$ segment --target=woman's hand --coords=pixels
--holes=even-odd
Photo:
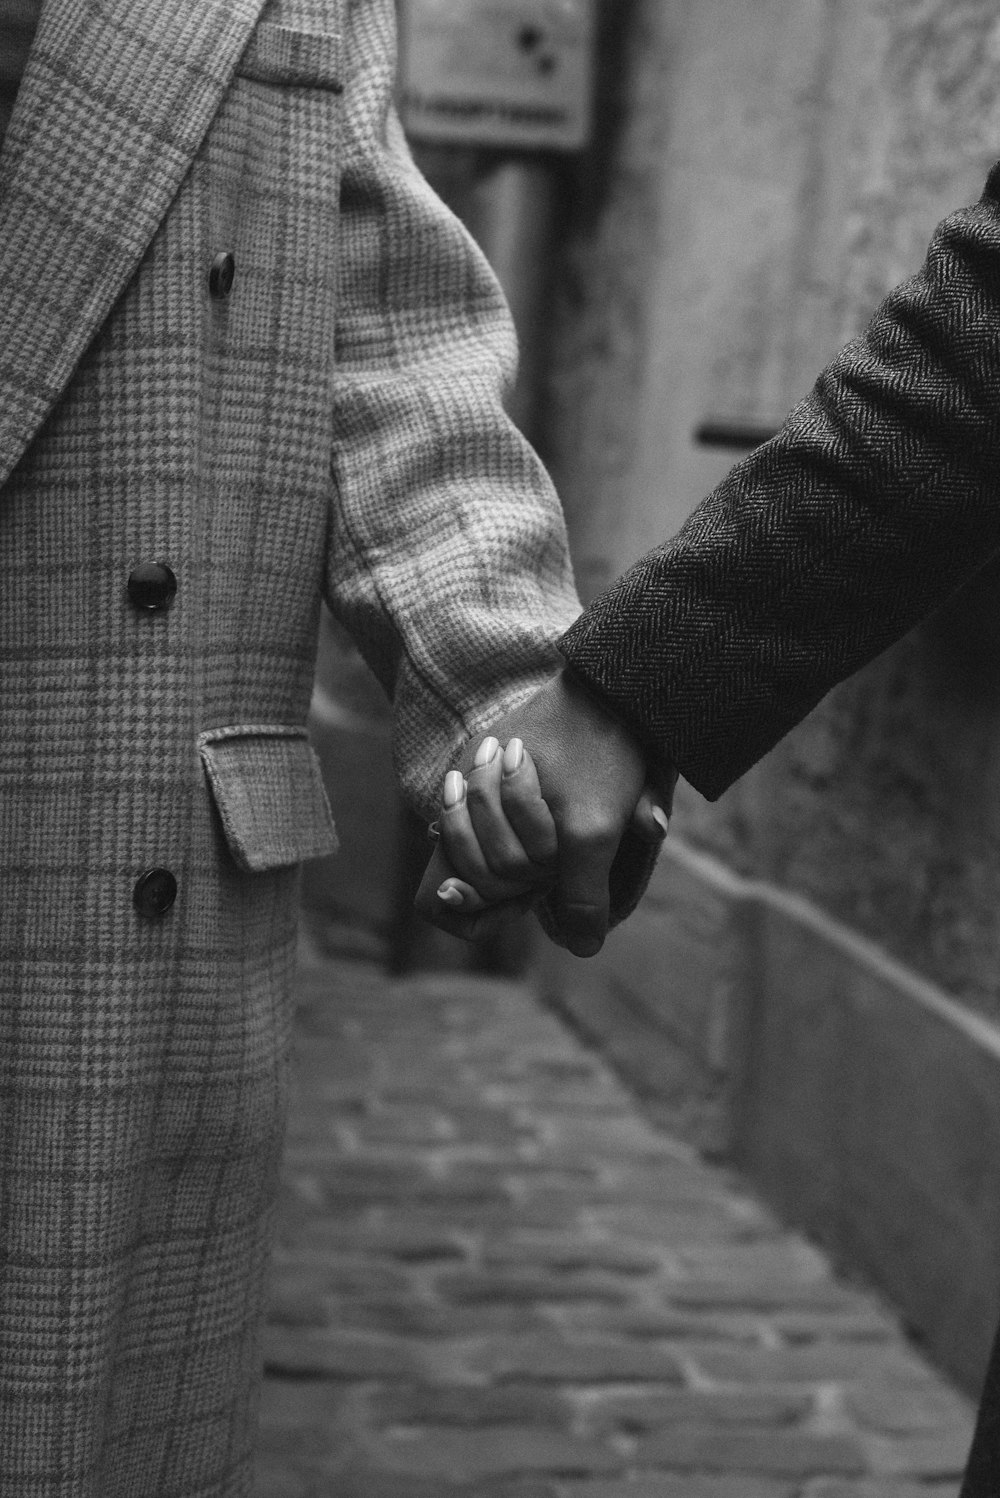
[[[559,853],[555,822],[541,794],[536,768],[521,740],[515,737],[503,748],[492,735],[479,743],[467,780],[460,771],[451,771],[446,778],[437,829],[439,842],[418,891],[416,905],[422,915],[454,934],[475,940],[511,916],[531,907],[554,884]],[[495,912],[492,921],[478,918],[485,911]]]

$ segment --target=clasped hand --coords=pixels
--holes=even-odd
[[[447,774],[438,823],[439,840],[417,893],[417,910],[439,927],[471,941],[484,937],[522,911],[545,904],[549,935],[580,957],[600,951],[609,926],[609,870],[627,827],[648,843],[658,846],[665,834],[675,775],[661,776],[657,784],[648,784],[645,754],[630,733],[569,677],[559,674],[524,704],[500,720],[488,737],[466,747],[457,768]]]

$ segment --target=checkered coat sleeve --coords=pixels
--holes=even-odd
[[[397,768],[412,797],[428,811],[435,805],[450,754],[464,738],[527,695],[559,665],[552,643],[578,612],[559,503],[541,463],[503,413],[502,395],[516,364],[512,328],[499,289],[470,238],[436,198],[413,165],[391,107],[392,65],[386,6],[352,6],[344,132],[339,297],[333,401],[333,473],[336,489],[327,580],[331,605],[354,637],[395,702]]]
[[[673,763],[706,797],[715,798],[765,753],[837,683],[894,641],[975,573],[1000,547],[1000,173],[995,167],[977,204],[946,219],[935,233],[922,271],[887,296],[864,335],[846,346],[774,438],[751,455],[696,509],[677,536],[638,561],[572,627],[560,644],[573,672],[629,722],[654,754]]]

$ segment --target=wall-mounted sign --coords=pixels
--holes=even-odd
[[[400,86],[404,121],[408,132],[417,139],[538,149],[578,149],[586,144],[589,130],[595,0],[401,0],[402,42]]]

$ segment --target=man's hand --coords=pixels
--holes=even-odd
[[[609,870],[625,831],[630,826],[652,844],[663,840],[672,787],[662,787],[659,798],[642,797],[647,778],[646,756],[632,735],[564,673],[551,678],[530,700],[492,724],[493,753],[476,753],[491,746],[480,741],[468,745],[457,763],[466,794],[443,807],[440,824],[442,853],[436,856],[417,896],[419,912],[452,933],[473,938],[494,921],[493,911],[482,912],[482,905],[509,901],[519,911],[545,895],[555,936],[578,956],[594,955],[603,944],[609,921]],[[443,868],[469,882],[481,898],[472,914],[450,908],[436,895]],[[514,766],[515,757],[498,751],[514,739],[530,748]],[[546,806],[553,834],[546,834],[538,802]],[[458,775],[448,777],[452,793],[459,791]]]

